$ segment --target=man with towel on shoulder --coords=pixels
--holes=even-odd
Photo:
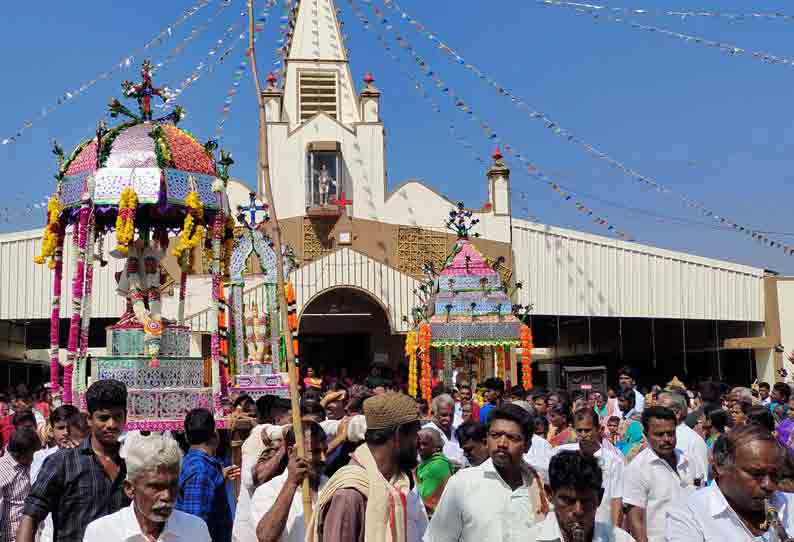
[[[411,490],[409,472],[417,466],[417,442],[420,425],[417,402],[404,394],[388,392],[365,400],[363,409],[367,427],[364,443],[352,453],[350,464],[337,471],[319,493],[306,542],[407,542],[408,494]]]

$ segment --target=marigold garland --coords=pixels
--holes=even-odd
[[[497,377],[503,380],[505,379],[505,351],[503,346],[497,346],[496,349],[496,377]]]
[[[408,394],[416,398],[418,385],[417,370],[417,334],[414,330],[407,334],[405,348],[405,352],[408,359],[409,372],[408,377]]]
[[[135,231],[134,220],[138,201],[136,193],[132,187],[126,187],[121,194],[119,204],[119,209],[116,221],[116,234],[117,246],[116,250],[123,255],[127,255],[129,246],[133,240]]]
[[[48,265],[50,269],[55,269],[56,262],[54,257],[58,242],[58,237],[60,228],[60,224],[59,220],[63,207],[58,200],[57,196],[54,195],[49,198],[47,206],[48,213],[47,223],[43,232],[41,254],[33,258],[35,263],[41,265],[49,258]]]
[[[198,193],[194,190],[189,193],[185,199],[185,203],[187,210],[182,230],[178,238],[178,242],[172,251],[172,255],[178,258],[187,250],[191,250],[199,245],[203,239],[205,234],[205,226],[194,223],[203,216],[203,204],[200,199]]]
[[[529,390],[532,389],[532,357],[533,339],[531,330],[527,325],[522,325],[520,331],[520,335],[522,350],[521,359],[522,357],[522,384],[525,390]]]
[[[431,363],[430,359],[431,337],[431,326],[427,323],[422,323],[419,329],[419,340],[420,354],[422,363],[421,380],[421,396],[429,405],[432,399],[431,376]]]

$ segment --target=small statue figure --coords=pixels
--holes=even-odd
[[[328,197],[331,186],[335,186],[335,183],[328,170],[326,164],[322,164],[320,171],[318,173],[318,177],[320,201],[320,205],[324,206],[328,204]]]

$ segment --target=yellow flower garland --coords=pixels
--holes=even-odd
[[[42,239],[42,247],[41,254],[34,257],[34,263],[41,265],[49,258],[50,260],[48,264],[50,269],[55,269],[55,263],[54,254],[57,246],[59,225],[59,218],[63,208],[55,194],[49,198],[47,206],[48,213],[47,224],[44,229]]]
[[[121,194],[119,204],[119,209],[116,222],[116,234],[117,246],[116,250],[120,253],[126,255],[128,251],[129,246],[133,240],[135,231],[134,220],[138,202],[137,195],[132,187],[126,187]]]
[[[408,358],[409,362],[408,389],[409,395],[416,398],[418,387],[417,354],[417,333],[414,331],[410,331],[406,337],[405,352]]]
[[[203,205],[196,191],[191,191],[185,199],[187,210],[182,230],[178,238],[178,242],[171,254],[179,258],[184,251],[193,249],[201,242],[205,234],[205,227],[201,225],[195,225],[196,218],[203,217]]]

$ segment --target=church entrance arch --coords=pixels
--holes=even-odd
[[[380,301],[362,289],[342,286],[330,288],[316,295],[305,305],[299,321],[299,333],[301,364],[304,368],[313,367],[323,376],[338,376],[343,368],[352,379],[363,379],[374,365],[382,366],[389,373],[398,363],[400,350],[403,346],[403,336],[392,334],[392,327],[386,310]]]

